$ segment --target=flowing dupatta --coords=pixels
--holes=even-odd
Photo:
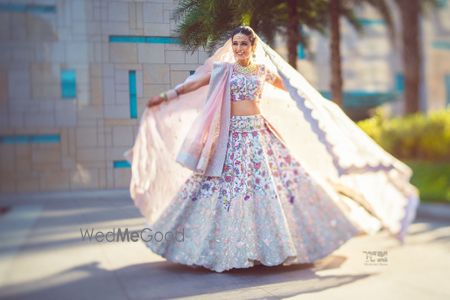
[[[226,118],[230,111],[230,107],[229,103],[224,101],[226,97],[226,93],[229,93],[227,86],[231,72],[232,64],[215,64],[212,72],[209,86],[210,86],[206,104],[190,129],[189,133],[185,139],[177,156],[177,162],[194,171],[205,175],[220,176],[222,171],[220,164],[221,159],[220,154],[225,154],[223,149],[217,149],[218,144],[223,144],[226,137],[229,126],[229,122]]]
[[[260,105],[262,113],[272,129],[289,149],[292,154],[329,193],[351,220],[364,232],[372,234],[384,227],[402,242],[408,227],[414,218],[419,201],[418,190],[409,182],[412,172],[409,167],[385,151],[368,136],[335,104],[322,96],[304,77],[257,36],[255,63],[264,63],[267,68],[280,74],[287,92],[266,84]],[[132,166],[130,193],[133,200],[149,224],[153,223],[176,195],[182,184],[195,172],[205,174],[212,158],[221,161],[216,150],[220,131],[224,131],[230,115],[225,109],[229,80],[226,64],[235,62],[230,39],[190,76],[185,81],[190,81],[208,72],[212,74],[210,84],[195,91],[182,95],[177,99],[153,109],[145,109],[141,117],[135,144],[124,155]]]

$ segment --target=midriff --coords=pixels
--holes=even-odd
[[[253,115],[260,114],[259,101],[249,100],[243,100],[239,101],[231,101],[231,114],[234,115]]]

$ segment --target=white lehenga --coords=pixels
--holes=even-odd
[[[209,178],[199,175],[177,163],[175,157],[192,123],[199,115],[205,101],[210,85],[189,93],[154,110],[144,110],[135,143],[124,155],[132,165],[130,192],[133,200],[146,219],[148,227],[161,232],[185,228],[185,243],[165,242],[147,242],[150,249],[170,260],[189,265],[201,265],[217,271],[251,266],[257,261],[268,265],[311,262],[330,253],[357,233],[375,233],[383,228],[403,242],[408,226],[414,218],[419,199],[417,189],[409,182],[412,172],[410,168],[384,150],[371,139],[334,103],[324,98],[296,71],[258,37],[255,61],[280,74],[288,93],[267,85],[261,96],[261,116],[232,118],[223,172],[222,176]],[[191,80],[211,70],[215,62],[235,62],[229,40],[185,81]],[[234,167],[237,159],[241,159],[239,168]]]
[[[229,143],[222,177],[216,177],[194,174],[182,185],[176,197],[153,225],[146,224],[153,232],[170,233],[179,232],[179,239],[153,239],[145,244],[153,251],[171,261],[192,266],[202,266],[218,272],[235,268],[249,268],[257,262],[269,266],[283,264],[310,263],[328,255],[352,237],[359,233],[358,229],[351,223],[337,206],[332,198],[290,154],[288,150],[268,128],[262,115],[249,116],[232,116]]]

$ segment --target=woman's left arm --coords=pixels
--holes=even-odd
[[[276,87],[287,91],[280,76],[276,73],[272,72],[271,70],[267,68],[265,77],[266,81]]]
[[[274,86],[284,90],[287,91],[287,89],[286,89],[280,76],[278,75],[276,75],[276,77],[274,81],[273,80],[272,85],[274,85]]]

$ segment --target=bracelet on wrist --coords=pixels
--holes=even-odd
[[[182,91],[183,86],[182,82],[181,84],[176,85],[174,89],[179,97],[180,93],[181,95],[181,89]],[[180,91],[178,91],[179,89]]]
[[[161,92],[163,93],[160,93],[159,97],[160,95],[160,99],[161,98],[165,101],[169,100],[168,99],[168,97],[166,93],[165,92]]]
[[[175,89],[171,89],[167,91],[166,94],[168,100],[170,100],[174,99],[178,97],[178,94]]]

